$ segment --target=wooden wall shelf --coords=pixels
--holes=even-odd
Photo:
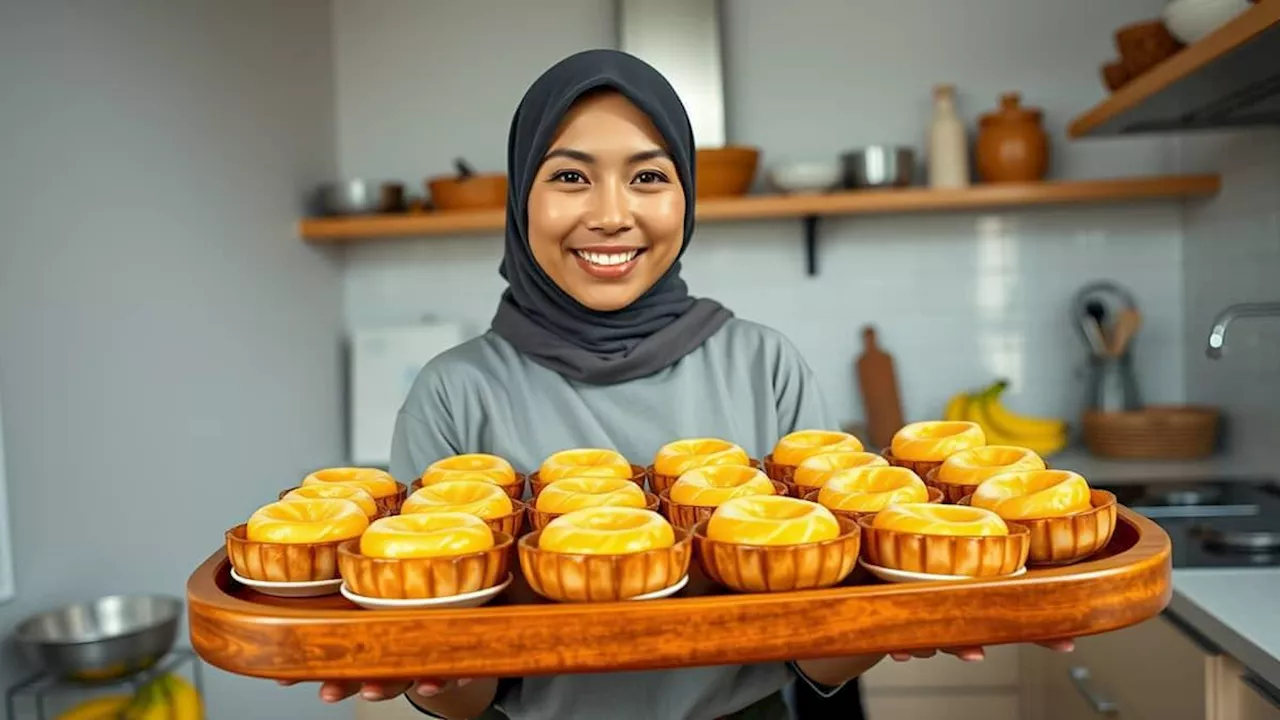
[[[1068,126],[1069,137],[1181,131],[1232,127],[1280,125],[1280,0],[1262,0],[1248,10],[1132,81],[1074,120]]]
[[[809,275],[816,274],[816,226],[818,217],[933,212],[964,212],[1026,207],[1205,197],[1218,193],[1221,178],[1215,174],[1196,175],[1060,181],[1023,184],[990,184],[955,190],[933,190],[926,188],[854,191],[815,195],[762,195],[698,201],[698,220],[705,222],[763,220],[803,218]],[[504,225],[504,210],[476,212],[443,212],[302,219],[299,226],[300,236],[309,243],[325,245],[358,243],[383,238],[498,233]]]

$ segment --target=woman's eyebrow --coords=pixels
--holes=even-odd
[[[571,148],[557,148],[548,152],[543,158],[544,162],[556,157],[563,157],[587,164],[595,164],[596,160],[595,156],[583,151]],[[628,163],[635,163],[660,158],[671,159],[669,153],[660,147],[631,154],[628,159]]]

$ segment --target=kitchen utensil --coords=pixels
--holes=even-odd
[[[893,436],[904,424],[903,415],[893,358],[879,347],[875,328],[866,325],[863,329],[863,351],[856,361],[856,372],[863,401],[867,431],[867,439],[875,448],[886,448],[890,446]]]
[[[1193,43],[1206,36],[1249,8],[1251,4],[1248,0],[1173,0],[1165,6],[1162,15],[1163,22],[1173,36],[1185,44]]]
[[[462,159],[458,158],[453,162],[458,173],[454,176],[438,176],[427,180],[425,184],[434,208],[439,211],[501,209],[505,207],[507,196],[507,176],[502,173],[478,173]]]
[[[1098,356],[1106,355],[1107,345],[1105,330],[1105,317],[1106,309],[1100,302],[1090,301],[1087,305],[1085,314],[1079,318],[1086,341],[1093,355]]]
[[[1118,29],[1115,34],[1115,42],[1122,61],[1132,80],[1178,52],[1184,46],[1169,31],[1162,20],[1156,19],[1131,24]]]
[[[992,183],[1011,182],[1035,182],[1043,179],[1047,173],[1049,160],[1048,138],[1042,124],[1043,114],[1039,108],[1021,106],[1020,93],[1010,92],[1000,95],[998,110],[981,115],[979,122],[979,131],[976,146],[976,164],[979,175],[983,181]]]
[[[1121,310],[1112,329],[1111,335],[1108,339],[1108,353],[1113,357],[1120,357],[1127,354],[1129,346],[1141,325],[1142,316],[1136,308],[1126,308]]]
[[[1101,457],[1161,460],[1180,460],[1200,458],[1211,455],[1215,447],[1220,423],[1220,413],[1216,408],[1197,406],[1152,406],[1138,411],[1124,412],[1085,412],[1083,419],[1083,440],[1090,452]]]
[[[1117,317],[1124,308],[1136,309],[1136,303],[1132,295],[1127,289],[1112,281],[1102,280],[1089,283],[1079,289],[1073,299],[1071,309],[1072,322],[1078,328],[1087,347],[1096,355],[1106,355],[1107,339],[1111,332],[1107,326],[1107,318]],[[1096,320],[1096,325],[1100,328],[1103,341],[1100,353],[1096,344],[1097,338],[1089,329],[1090,325],[1089,320]]]
[[[742,146],[725,146],[714,148],[700,148],[696,150],[696,197],[701,198],[732,197],[745,195],[749,190],[756,174],[761,151],[756,147]]]
[[[913,149],[905,146],[874,145],[843,154],[841,157],[844,168],[844,182],[847,188],[875,188],[908,186],[913,182],[915,167],[915,154]]]
[[[317,195],[317,205],[321,213],[331,215],[352,215],[395,212],[404,209],[404,187],[402,183],[377,181],[362,179],[354,179],[345,181],[330,183],[320,186]]]
[[[779,192],[788,193],[812,193],[828,191],[839,186],[842,179],[842,168],[838,162],[796,162],[779,164],[770,169],[768,179],[770,185]]]
[[[931,188],[957,188],[968,187],[970,178],[967,135],[965,126],[956,109],[954,85],[945,84],[934,87],[934,111],[929,133],[928,160],[928,181]]]
[[[14,631],[15,640],[22,645],[52,673],[69,679],[100,680],[119,678],[145,669],[153,665],[172,648],[183,607],[182,599],[162,595],[112,595],[85,603],[72,604],[31,616],[20,623]]]

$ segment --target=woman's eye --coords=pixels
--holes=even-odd
[[[635,182],[642,184],[662,183],[667,181],[667,178],[661,173],[654,171],[643,171],[635,177]]]
[[[575,184],[585,183],[586,179],[582,174],[576,171],[568,170],[563,170],[554,174],[551,179],[554,181]]]

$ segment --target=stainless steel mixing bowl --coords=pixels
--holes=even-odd
[[[104,597],[88,603],[73,604],[31,616],[18,625],[14,633],[16,640],[22,645],[52,673],[66,678],[82,680],[103,680],[121,677],[150,667],[166,654],[174,645],[178,623],[183,607],[183,601],[174,597],[159,595],[126,596],[117,595]]]
[[[903,187],[911,184],[914,176],[915,166],[915,154],[911,147],[874,145],[859,149],[842,155],[845,186],[852,188],[874,188]]]

